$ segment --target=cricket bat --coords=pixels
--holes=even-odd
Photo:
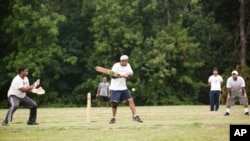
[[[96,66],[95,69],[96,71],[101,73],[109,75],[115,77],[119,77],[120,75],[118,73],[106,68],[98,66]]]

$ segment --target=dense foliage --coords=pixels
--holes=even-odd
[[[248,66],[250,59],[248,50],[250,38],[250,0],[235,0],[231,1],[225,0],[216,1],[208,0],[110,0],[70,0],[57,0],[53,1],[41,0],[6,0],[1,3],[0,19],[1,23],[0,37],[0,62],[1,66],[0,71],[0,107],[8,107],[7,92],[12,79],[17,74],[17,70],[21,65],[29,66],[29,78],[31,83],[40,78],[41,84],[46,90],[46,96],[29,95],[41,106],[82,106],[86,104],[86,93],[91,92],[94,99],[99,82],[104,75],[95,72],[94,67],[98,65],[109,68],[117,61],[122,54],[126,54],[130,57],[129,61],[134,71],[134,77],[127,80],[128,88],[136,88],[136,91],[132,93],[137,105],[169,105],[192,104],[207,104],[209,88],[206,83],[213,67],[218,67],[225,81],[233,69],[237,69],[242,76],[246,78],[247,89],[250,89],[250,70]],[[224,89],[222,99],[224,103],[226,93]],[[239,12],[242,6],[243,1],[244,14]],[[246,64],[241,62],[243,56],[246,60]],[[240,31],[240,27],[244,27],[244,34]],[[243,25],[241,20],[244,15]],[[246,49],[242,51],[245,44]],[[241,40],[244,35],[245,40]]]

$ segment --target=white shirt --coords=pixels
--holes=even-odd
[[[216,75],[211,75],[208,80],[208,81],[211,85],[210,91],[211,89],[211,91],[214,90],[221,90],[221,83],[223,82],[223,78],[219,75],[214,76]]]
[[[234,80],[232,76],[228,78],[226,87],[229,88],[231,88],[231,91],[237,92],[241,92],[243,90],[240,88],[245,87],[245,83],[244,79],[240,76],[238,76],[236,81]]]
[[[112,77],[111,81],[109,89],[110,87],[110,90],[126,90],[127,88],[126,83],[126,79],[124,78],[119,78],[113,79]],[[117,63],[115,63],[112,68],[112,71],[119,73],[121,75],[125,75],[129,73],[133,73],[133,71],[129,63],[128,62],[126,66],[121,66],[119,62]]]
[[[11,85],[8,91],[8,97],[12,95],[14,95],[20,98],[24,98],[26,96],[26,92],[22,92],[21,90],[18,90],[23,87],[28,87],[29,85],[29,81],[27,77],[23,77],[25,78],[23,79],[18,75],[16,75],[13,79],[11,83]]]

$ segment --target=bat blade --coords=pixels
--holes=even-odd
[[[95,69],[96,71],[101,73],[109,75],[115,77],[119,77],[119,74],[111,70],[100,66],[96,66]]]

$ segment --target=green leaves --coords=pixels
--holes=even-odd
[[[212,2],[195,0],[189,1],[177,0],[173,1],[167,0],[162,1],[156,0],[138,0],[128,1],[106,0],[63,0],[59,1],[37,0],[29,1],[14,0],[3,2],[1,17],[2,22],[0,43],[1,47],[1,73],[7,73],[0,81],[0,86],[7,87],[9,77],[15,76],[18,67],[24,65],[29,66],[31,78],[42,78],[46,90],[54,95],[44,99],[48,100],[69,103],[74,102],[80,105],[83,99],[82,94],[90,91],[95,93],[95,86],[103,76],[93,71],[96,65],[112,68],[113,63],[117,62],[122,54],[127,54],[131,65],[134,71],[134,77],[128,79],[128,87],[136,87],[139,94],[135,96],[136,102],[143,105],[185,104],[196,103],[199,94],[202,98],[207,91],[206,82],[211,68],[217,66],[221,67],[222,72],[226,69],[232,69],[238,62],[240,45],[237,32],[238,22],[238,2],[234,1],[232,5],[225,0]],[[249,12],[246,11],[246,24],[249,20]]]
[[[49,64],[53,62],[54,57],[58,56],[59,57],[63,57],[61,52],[62,52],[57,43],[57,36],[59,35],[58,28],[58,23],[65,21],[65,17],[55,12],[51,12],[44,6],[37,7],[34,3],[25,4],[20,1],[14,1],[12,7],[12,13],[14,13],[4,20],[3,28],[5,29],[6,33],[9,33],[12,39],[12,45],[17,46],[17,50],[10,55],[5,57],[5,60],[9,62],[8,67],[9,69],[14,70],[22,65],[26,65],[32,70],[33,76],[40,76],[44,68],[49,66]]]

